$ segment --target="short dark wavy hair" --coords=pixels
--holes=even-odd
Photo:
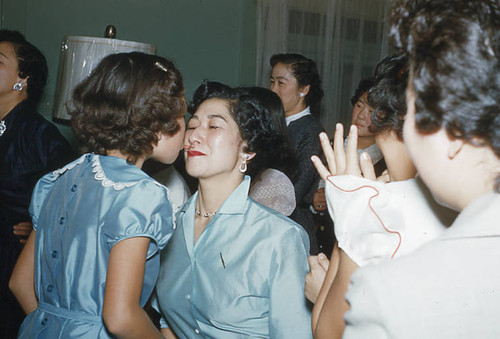
[[[323,97],[324,93],[321,85],[321,81],[316,62],[299,54],[287,53],[285,54],[274,54],[270,59],[270,64],[273,68],[276,64],[281,63],[287,65],[296,79],[299,87],[310,85],[309,91],[305,98],[306,105],[309,106],[313,115],[318,116],[320,111],[321,101]]]
[[[450,136],[473,144],[488,145],[500,158],[500,5],[498,0],[397,0],[393,6],[391,16],[391,38],[397,47],[408,53],[413,77],[413,85],[416,96],[416,128],[422,133],[432,133],[443,127]],[[500,192],[500,175],[497,179],[496,191]]]
[[[8,42],[12,44],[18,61],[18,73],[19,77],[24,79],[27,78],[27,89],[28,101],[34,104],[38,103],[43,93],[43,90],[47,80],[48,74],[48,69],[45,57],[44,56],[37,47],[28,42],[22,34],[17,31],[5,30],[0,30],[0,42]]]
[[[280,108],[277,113],[284,117],[281,101],[277,95],[266,89],[265,95],[260,89],[250,88],[233,88],[218,82],[204,81],[195,92],[188,110],[192,115],[204,101],[214,98],[220,99],[226,102],[228,110],[238,126],[240,136],[247,145],[244,152],[256,152],[255,156],[248,164],[247,174],[253,178],[266,168],[275,168],[282,171],[286,174],[294,175],[295,167],[286,165],[286,161],[293,159],[295,154],[293,148],[289,149],[291,144],[281,130],[273,116],[277,112],[270,112],[277,107],[270,106],[279,103]],[[272,99],[267,95],[269,92],[273,95]]]
[[[409,73],[408,68],[408,57],[404,54],[397,54],[386,57],[377,64],[374,74],[374,82],[368,93],[368,104],[375,109],[371,114],[372,125],[369,130],[374,134],[378,134],[393,130],[397,132],[399,139],[402,140],[402,132],[404,120],[407,111],[406,100],[406,91]]]
[[[293,181],[296,177],[298,169],[298,160],[295,149],[291,141],[286,124],[283,105],[279,96],[267,88],[259,87],[247,87],[238,89],[254,98],[254,105],[258,110],[261,131],[254,131],[254,134],[261,133],[255,136],[254,151],[260,155],[259,159],[255,159],[261,164],[254,163],[254,168],[262,170],[269,168],[276,169],[286,174]],[[250,171],[249,175],[254,175]]]
[[[158,133],[172,135],[180,129],[177,118],[185,113],[186,109],[182,76],[172,62],[162,57],[136,52],[109,55],[104,58],[86,79],[75,88],[72,100],[68,106],[74,136],[84,145],[84,150],[104,155],[110,150],[118,150],[128,156],[128,163],[135,163],[137,158],[151,154],[153,147],[158,141]]]

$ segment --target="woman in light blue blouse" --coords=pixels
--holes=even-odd
[[[161,334],[154,326],[142,308],[152,292],[159,270],[159,250],[165,246],[173,231],[173,216],[166,189],[139,169],[148,157],[167,163],[173,162],[181,151],[185,127],[184,116],[186,109],[182,77],[171,62],[161,57],[139,53],[113,54],[104,58],[90,76],[79,85],[74,92],[72,110],[72,127],[75,135],[90,152],[61,169],[45,175],[36,185],[30,207],[34,228],[15,268],[9,286],[28,315],[22,325],[18,338],[160,338]]]
[[[265,207],[248,197],[250,178],[244,174],[259,158],[259,151],[271,147],[272,139],[268,130],[269,123],[263,115],[257,99],[219,83],[205,82],[196,90],[190,110],[193,114],[188,124],[184,145],[187,173],[199,179],[198,190],[176,215],[177,228],[169,244],[162,253],[160,274],[157,284],[157,299],[162,315],[162,333],[169,338],[194,338],[198,337],[217,338],[311,338],[310,315],[303,292],[305,276],[308,271],[307,257],[309,250],[309,240],[303,228],[278,212]]]

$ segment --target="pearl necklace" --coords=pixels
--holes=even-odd
[[[198,210],[195,210],[196,215],[201,216],[206,218],[210,218],[214,217],[217,213],[218,212],[202,212]]]

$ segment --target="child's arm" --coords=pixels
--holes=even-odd
[[[323,304],[320,310],[315,309],[313,312],[316,316],[317,322],[314,331],[314,338],[341,338],[345,327],[344,317],[344,313],[349,309],[349,305],[346,301],[344,297],[347,291],[351,276],[358,267],[355,262],[350,259],[341,249],[339,252],[339,264],[337,273],[329,289]]]
[[[163,328],[162,327],[161,332],[165,337],[167,339],[177,339],[177,337],[174,333],[170,328]]]
[[[143,283],[147,253],[150,239],[146,237],[133,237],[119,242],[112,247],[108,264],[103,310],[103,320],[108,330],[118,338],[162,338],[161,334],[155,327],[146,313],[140,305],[140,299]]]
[[[35,239],[36,231],[32,231],[22,251],[11,276],[9,283],[9,287],[24,311],[27,314],[35,310],[38,306],[38,300],[35,293],[34,282],[34,259]]]

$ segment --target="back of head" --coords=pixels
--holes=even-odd
[[[286,174],[292,180],[295,178],[298,167],[298,161],[293,144],[290,139],[284,116],[284,110],[279,96],[270,90],[262,87],[248,87],[238,89],[249,95],[259,103],[255,105],[260,110],[260,119],[262,123],[262,132],[265,134],[259,137],[262,138],[254,145],[255,151],[261,156],[254,162],[251,175],[256,174],[268,168],[276,169]]]
[[[371,116],[372,122],[371,132],[377,134],[392,130],[396,131],[398,136],[402,141],[402,129],[405,115],[407,109],[405,96],[409,73],[408,68],[408,57],[404,54],[395,54],[385,58],[377,64],[373,77],[374,81],[368,93],[368,104],[375,109]]]
[[[309,93],[306,95],[305,100],[307,106],[310,106],[311,112],[315,115],[319,114],[321,103],[324,93],[321,87],[321,81],[316,63],[312,60],[300,54],[287,53],[285,54],[276,54],[271,57],[270,63],[273,68],[276,64],[281,63],[288,66],[294,76],[297,80],[299,87],[310,85]]]
[[[407,52],[410,59],[413,86],[416,96],[416,128],[423,133],[432,133],[443,127],[453,137],[465,140],[472,144],[483,144],[489,146],[500,157],[500,26],[500,4],[498,0],[400,0],[393,5],[391,35],[396,46]]]
[[[171,135],[178,131],[179,127],[176,119],[184,114],[186,109],[182,76],[171,61],[161,57],[137,52],[113,54],[104,58],[93,71],[89,77],[84,80],[75,88],[72,101],[68,110],[72,117],[72,128],[75,135],[87,150],[100,154],[106,154],[108,150],[118,150],[125,154],[129,155],[129,162],[134,163],[137,157],[148,155],[152,152],[152,145],[158,141],[158,133]]]
[[[18,63],[18,74],[20,78],[27,78],[28,87],[27,88],[28,100],[35,104],[39,101],[43,93],[43,89],[47,81],[48,71],[46,60],[42,53],[35,46],[28,42],[22,34],[16,31],[6,30],[0,30],[0,42],[10,42],[14,48]]]

